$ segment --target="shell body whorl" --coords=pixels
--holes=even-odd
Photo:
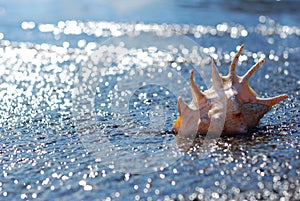
[[[247,133],[256,126],[261,118],[276,104],[288,97],[286,94],[268,98],[262,98],[258,97],[254,90],[249,86],[248,82],[253,73],[266,61],[262,60],[253,65],[244,76],[238,76],[236,73],[236,65],[244,47],[244,45],[242,45],[231,63],[228,74],[225,76],[220,75],[216,67],[214,62],[212,62],[212,87],[205,91],[200,91],[194,80],[194,70],[191,71],[190,80],[190,84],[193,98],[191,103],[188,105],[182,101],[181,97],[178,98],[178,107],[179,117],[174,121],[173,130],[176,134],[188,136],[189,133],[196,132],[203,135],[207,133],[209,129],[214,130],[210,126],[213,121],[222,125],[222,134],[234,134]]]

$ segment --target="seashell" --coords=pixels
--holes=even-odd
[[[174,133],[184,136],[188,136],[194,133],[204,135],[209,131],[213,132],[218,130],[218,126],[222,126],[220,134],[240,134],[249,132],[252,129],[258,124],[260,119],[276,104],[288,97],[289,96],[285,94],[269,98],[262,98],[258,97],[254,90],[250,87],[248,82],[250,78],[255,72],[265,61],[261,60],[251,67],[244,76],[238,76],[236,73],[236,65],[244,47],[242,44],[230,66],[228,74],[225,76],[220,75],[213,60],[212,63],[212,87],[205,91],[200,91],[194,80],[194,71],[192,70],[190,74],[190,84],[193,98],[191,103],[188,105],[182,101],[181,97],[178,98],[178,107],[179,117],[174,121],[173,128]]]

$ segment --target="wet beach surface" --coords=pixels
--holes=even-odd
[[[63,0],[59,7],[55,1],[47,4],[36,2],[30,4],[17,1],[13,3],[0,3],[0,101],[0,200],[230,200],[300,200],[300,134],[299,130],[300,48],[300,17],[295,8],[299,7],[297,1],[265,1],[261,3],[248,1],[216,1],[209,3],[198,1],[173,3],[169,0],[161,4],[151,0],[147,5],[126,6],[120,4],[88,3],[74,3],[68,11],[69,4]],[[289,97],[276,106],[262,118],[259,125],[247,135],[222,137],[208,143],[201,137],[195,140],[194,144],[182,150],[182,142],[171,133],[172,122],[177,116],[177,96],[181,95],[187,103],[191,97],[188,84],[189,71],[199,64],[193,50],[199,54],[201,67],[196,75],[196,82],[205,90],[209,85],[209,64],[211,56],[216,60],[220,73],[225,74],[237,48],[245,43],[245,49],[239,61],[237,73],[242,76],[258,59],[267,59],[265,63],[250,80],[250,84],[260,97],[269,97],[287,93]]]

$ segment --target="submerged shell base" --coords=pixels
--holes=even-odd
[[[178,98],[178,109],[179,115],[173,126],[173,131],[177,134],[185,136],[189,136],[195,133],[204,135],[209,131],[217,131],[221,129],[221,134],[236,134],[247,133],[257,125],[259,121],[274,105],[287,98],[289,96],[285,94],[269,98],[262,98],[258,97],[254,90],[249,85],[249,79],[254,73],[265,61],[261,60],[251,67],[244,76],[238,76],[236,73],[236,65],[244,47],[244,45],[242,45],[236,54],[229,68],[229,73],[225,76],[220,75],[213,60],[212,63],[212,87],[204,92],[200,91],[194,80],[194,72],[192,69],[190,76],[190,84],[193,98],[191,103],[188,105],[182,101],[181,97]]]

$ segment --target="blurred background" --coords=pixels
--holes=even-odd
[[[252,26],[258,23],[258,19],[261,15],[269,17],[281,24],[285,24],[299,26],[300,21],[298,11],[299,1],[285,0],[278,1],[276,0],[265,0],[261,1],[253,0],[243,0],[245,1],[235,0],[231,1],[219,0],[208,1],[202,0],[192,0],[186,1],[182,0],[176,1],[169,0],[163,1],[154,0],[144,1],[133,0],[125,1],[121,0],[111,1],[100,0],[90,1],[47,0],[20,0],[8,1],[0,0],[0,32],[4,35],[6,39],[20,41],[34,40],[29,33],[25,33],[20,29],[22,22],[34,22],[31,28],[36,29],[41,24],[49,23],[54,25],[60,21],[72,20],[85,21],[100,21],[119,22],[134,23],[141,22],[146,23],[189,24],[214,25],[224,22],[235,24],[235,23]]]

